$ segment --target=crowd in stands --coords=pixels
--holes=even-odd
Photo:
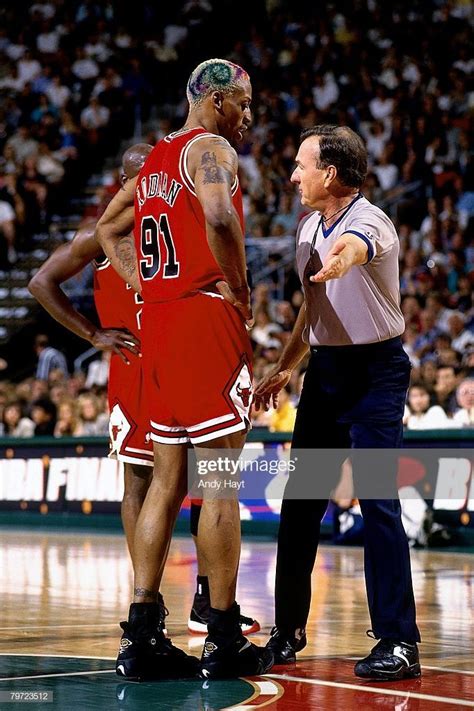
[[[370,0],[312,5],[284,0],[241,2],[236,22],[229,0],[189,0],[166,7],[146,0],[137,7],[91,0],[38,0],[34,4],[1,9],[0,29],[0,251],[0,270],[15,263],[20,251],[33,248],[37,233],[45,231],[74,191],[134,134],[152,143],[182,124],[186,115],[185,82],[194,65],[211,55],[224,56],[244,66],[252,76],[254,124],[239,147],[247,236],[252,242],[285,237],[290,251],[302,208],[289,182],[301,130],[317,123],[349,124],[365,138],[369,155],[369,172],[362,192],[390,214],[399,231],[402,307],[407,326],[403,339],[413,367],[405,423],[408,428],[473,426],[474,314],[472,296],[474,277],[474,189],[473,130],[474,100],[472,47],[474,22],[471,4],[466,0],[400,0],[396,4]],[[288,271],[282,300],[275,300],[275,280],[257,284],[254,293],[255,326],[252,332],[257,380],[277,360],[294,322],[302,297],[295,273]],[[87,391],[82,373],[51,383],[48,428],[59,433],[91,432],[90,419],[78,412],[78,393]],[[33,404],[49,395],[43,379],[14,384],[0,383],[2,401],[11,402],[3,432],[27,431],[26,413],[37,428],[46,427]],[[282,396],[278,411],[257,415],[255,424],[278,430],[291,429],[304,370],[304,363]],[[108,174],[99,185],[90,217],[97,217],[112,195],[117,175]],[[104,415],[103,385],[95,385],[88,408]]]

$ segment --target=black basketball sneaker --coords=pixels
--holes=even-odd
[[[390,681],[421,677],[421,671],[418,650],[416,643],[410,643],[402,642],[386,639],[381,639],[367,657],[357,662],[354,668],[355,675],[362,678],[383,681]]]
[[[274,656],[274,665],[288,664],[292,664],[296,662],[296,652],[303,650],[307,643],[305,629],[296,629],[293,634],[285,633],[274,626],[271,631],[271,635],[266,647],[271,650]]]
[[[253,676],[263,674],[273,666],[273,655],[270,649],[257,647],[244,637],[239,625],[240,609],[235,602],[229,610],[221,611],[210,608],[208,628],[209,633],[205,641],[201,661],[200,676],[205,679],[217,679],[236,678],[242,676]]]
[[[192,607],[188,621],[188,631],[193,634],[207,635],[208,631],[208,626],[210,606],[210,602],[209,595],[203,594],[198,591],[195,594]],[[239,624],[243,635],[247,635],[258,632],[261,628],[258,621],[240,614],[239,619]]]
[[[116,663],[116,671],[118,675],[133,681],[191,678],[196,677],[199,670],[199,660],[195,657],[189,656],[183,651],[173,645],[169,639],[165,637],[163,630],[165,613],[162,604],[154,603],[134,603],[130,606],[129,621],[119,623],[124,632],[120,642],[120,647]]]
[[[261,648],[252,643],[239,632],[233,639],[225,640],[208,635],[205,642],[201,662],[200,676],[205,679],[220,679],[235,678],[243,676],[256,676],[266,673],[273,665],[273,654],[267,647]]]

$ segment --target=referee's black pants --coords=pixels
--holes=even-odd
[[[399,448],[402,441],[402,418],[410,372],[410,364],[398,337],[384,342],[360,346],[324,347],[313,348],[299,404],[292,442],[292,452],[298,449]],[[396,486],[396,457],[391,467],[389,453],[380,468],[357,472],[353,463],[353,474],[356,487],[359,479],[384,477],[387,491],[393,491],[393,498],[373,498],[360,500],[364,524],[364,560],[367,595],[372,627],[375,637],[410,642],[421,640],[416,624],[408,542],[401,520],[401,511]],[[298,476],[307,476],[307,466],[302,474],[297,464],[287,483],[281,513],[278,544],[275,597],[275,625],[291,636],[296,629],[305,627],[309,613],[311,598],[311,574],[314,566],[320,534],[320,525],[328,504],[329,489],[325,499],[301,497],[303,481]],[[336,482],[346,453],[341,453],[339,467],[335,467],[333,486]],[[314,477],[318,477],[316,454]]]

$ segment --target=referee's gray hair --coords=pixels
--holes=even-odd
[[[367,149],[360,136],[347,126],[340,126],[328,124],[321,124],[304,130],[300,137],[301,142],[312,136],[320,137],[319,146],[319,162],[318,167],[325,167],[332,165],[336,167],[338,180],[345,186],[359,188],[364,182],[367,172]]]

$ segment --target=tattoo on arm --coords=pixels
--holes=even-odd
[[[202,156],[201,161],[201,168],[204,172],[203,184],[208,184],[212,183],[217,184],[227,183],[231,185],[233,180],[231,171],[226,167],[221,167],[218,162],[215,153],[210,151],[205,151]]]
[[[134,596],[137,597],[151,598],[155,601],[156,601],[157,595],[157,591],[154,591],[143,588],[137,587],[139,588],[134,588]]]
[[[115,247],[115,251],[120,263],[122,270],[129,276],[133,275],[136,271],[137,266],[134,240],[132,236],[126,236],[119,240]]]

